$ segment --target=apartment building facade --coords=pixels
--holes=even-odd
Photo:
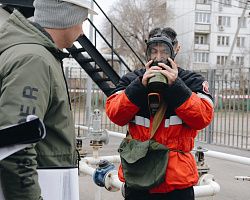
[[[181,45],[181,49],[180,54],[176,57],[181,66],[191,69],[215,69],[228,67],[229,68],[234,67],[241,68],[250,66],[249,53],[250,55],[250,2],[247,0],[167,0],[167,11],[169,10],[173,14],[169,18],[168,25],[174,27],[178,34],[178,39]],[[238,25],[239,27],[238,35],[237,33]]]

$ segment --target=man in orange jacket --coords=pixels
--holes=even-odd
[[[164,200],[194,200],[194,195],[193,186],[197,184],[198,180],[198,174],[195,160],[191,152],[194,146],[194,140],[199,130],[204,128],[209,125],[213,117],[213,100],[210,94],[207,81],[199,74],[178,67],[174,59],[179,50],[179,45],[176,36],[176,32],[170,28],[155,28],[150,32],[147,44],[147,57],[148,61],[144,68],[130,72],[122,77],[113,94],[107,99],[106,106],[106,112],[112,122],[121,126],[128,124],[128,132],[134,140],[147,141],[150,137],[154,115],[157,108],[157,101],[164,101],[166,105],[167,109],[161,122],[153,137],[153,139],[169,148],[179,150],[170,152],[165,179],[162,183],[148,190],[139,190],[125,186],[125,199],[128,200]],[[152,87],[148,87],[150,82],[160,74],[166,81],[162,84],[156,84]],[[126,182],[123,176],[122,167],[119,168],[119,177],[121,181]],[[150,94],[157,95],[152,100]]]

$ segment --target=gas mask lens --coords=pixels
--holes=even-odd
[[[165,37],[152,37],[154,38],[150,38],[147,44],[146,56],[148,61],[153,60],[153,61],[150,66],[158,66],[159,61],[160,62],[164,63],[170,67],[171,67],[171,65],[167,58],[174,58],[174,52],[172,42],[169,38]],[[161,93],[161,92],[168,83],[168,81],[166,77],[159,71],[154,71],[154,76],[149,79],[148,82],[148,88],[151,93]]]
[[[167,44],[160,42],[155,42],[148,45],[146,54],[147,56],[147,61],[152,60],[160,62],[167,63],[168,59],[168,58],[172,56],[172,51],[173,51]]]

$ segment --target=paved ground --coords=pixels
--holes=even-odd
[[[214,175],[215,179],[220,185],[221,189],[220,193],[213,198],[209,199],[218,200],[250,200],[250,181],[239,181],[234,179],[234,176],[242,175],[246,175],[250,176],[250,166],[235,163],[210,157],[206,157],[207,163],[211,169],[209,173]],[[123,200],[120,191],[116,192],[109,192],[104,188],[100,188],[96,186],[93,182],[91,177],[82,174],[80,177],[80,200],[95,200],[96,195],[101,194],[101,200]],[[196,146],[200,145],[208,149],[221,152],[248,157],[250,158],[250,151],[245,151],[212,145],[209,145],[197,143]],[[109,144],[101,149],[100,155],[117,155],[117,148],[121,139],[112,138]],[[85,141],[85,149],[90,157],[91,150],[88,146],[88,141]],[[99,193],[100,189],[102,191]]]

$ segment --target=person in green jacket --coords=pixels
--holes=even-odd
[[[15,10],[0,29],[0,128],[25,121],[28,114],[36,115],[44,122],[47,133],[45,139],[22,150],[0,161],[1,181],[3,193],[6,200],[35,200],[42,199],[40,185],[39,187],[37,169],[40,168],[73,168],[77,166],[77,160],[75,142],[75,132],[67,86],[62,66],[62,60],[66,55],[61,49],[71,47],[74,41],[83,33],[82,24],[91,10],[84,0],[35,0],[34,5],[35,9],[33,22],[29,21],[19,12]]]

